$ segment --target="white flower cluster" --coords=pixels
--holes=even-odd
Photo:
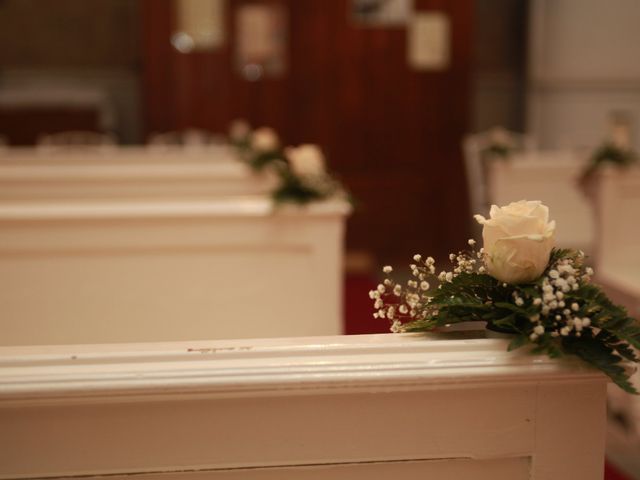
[[[581,251],[576,259],[570,258],[564,258],[551,268],[542,280],[541,295],[531,299],[533,305],[539,308],[539,312],[530,317],[530,321],[535,325],[530,336],[531,341],[536,341],[547,332],[553,337],[574,335],[580,338],[584,329],[591,328],[591,321],[582,310],[582,306],[579,300],[572,297],[572,293],[579,289],[581,284],[590,281],[593,271],[590,267],[583,268],[584,254]],[[514,296],[515,305],[521,306],[525,304],[525,300],[515,291]],[[547,324],[546,330],[543,322]]]
[[[485,268],[482,264],[483,250],[475,251],[476,240],[471,239],[467,242],[473,249],[469,252],[460,252],[456,254],[450,254],[449,258],[454,268],[448,271],[444,270],[437,274],[434,257],[429,256],[425,258],[419,254],[413,255],[413,262],[409,266],[412,278],[407,281],[405,285],[398,283],[389,276],[393,271],[392,266],[384,266],[383,271],[386,277],[376,289],[369,292],[369,296],[374,302],[374,312],[373,317],[377,319],[387,319],[392,322],[391,332],[402,332],[403,321],[423,320],[429,316],[437,315],[437,309],[430,304],[433,293],[432,285],[439,289],[442,283],[451,281],[462,273],[485,273]]]

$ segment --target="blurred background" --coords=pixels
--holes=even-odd
[[[610,142],[625,153],[640,149],[640,28],[640,2],[634,0],[169,0],[0,0],[0,169],[2,221],[13,222],[22,215],[33,216],[35,199],[50,206],[63,197],[49,198],[40,189],[47,181],[80,174],[50,168],[69,163],[68,156],[49,157],[42,147],[108,145],[113,157],[131,154],[138,174],[155,171],[152,162],[139,162],[141,149],[160,144],[184,147],[206,143],[224,147],[231,122],[243,118],[252,126],[274,128],[284,145],[317,144],[323,151],[330,169],[356,199],[339,252],[337,286],[344,297],[344,333],[387,331],[386,322],[373,325],[367,291],[375,283],[382,264],[406,264],[416,252],[442,259],[465,246],[468,237],[480,235],[470,215],[487,212],[489,205],[525,198],[545,201],[558,221],[559,245],[583,248],[609,275],[609,293],[636,313],[640,312],[640,232],[633,225],[640,216],[637,184],[624,186],[626,197],[617,204],[622,226],[613,224],[597,206],[598,196],[579,182],[598,147]],[[635,452],[640,450],[633,409],[626,398],[619,401],[616,454],[627,472],[640,471]],[[7,271],[28,284],[34,272],[17,263]],[[94,176],[74,202],[96,197]],[[15,170],[34,157],[49,170]],[[132,186],[115,200],[126,201],[137,195]],[[489,154],[514,162],[486,162]],[[601,253],[619,251],[618,258]],[[342,265],[347,272],[343,291]],[[15,245],[3,251],[17,253]]]

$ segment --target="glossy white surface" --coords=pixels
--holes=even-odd
[[[257,175],[246,165],[239,161],[230,146],[215,146],[185,147],[163,146],[137,147],[85,147],[11,148],[0,154],[0,202],[50,200],[133,199],[148,198],[175,199],[201,197],[205,198],[233,195],[266,195],[273,189],[277,178],[267,173]]]
[[[55,202],[0,205],[0,311],[0,345],[133,342],[340,334],[342,330],[342,268],[344,227],[350,208],[347,204],[327,202],[305,207],[274,208],[268,199],[240,197],[205,201]]]
[[[120,478],[131,473],[147,473],[151,478],[342,479],[379,478],[384,479],[447,478],[555,480],[559,478],[601,479],[603,470],[605,377],[578,362],[505,352],[508,341],[469,338],[453,340],[415,335],[374,335],[370,336],[187,342],[162,344],[0,348],[0,466],[0,478],[28,478],[110,474]]]

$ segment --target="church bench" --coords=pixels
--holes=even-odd
[[[0,202],[27,200],[65,199],[80,200],[92,199],[153,198],[197,198],[236,195],[266,195],[274,188],[275,178],[269,174],[255,175],[248,166],[239,161],[231,148],[223,146],[193,148],[175,147],[106,147],[53,149],[13,148],[0,154]]]
[[[342,269],[344,228],[350,205],[340,202],[323,202],[304,207],[274,207],[267,198],[234,198],[174,201],[14,202],[0,205],[0,345],[132,342],[342,334]]]
[[[378,335],[114,345],[0,347],[0,479],[13,478],[128,478],[134,473],[145,479],[339,480],[343,479],[412,480],[417,478],[499,480],[603,479],[606,377],[573,359],[554,360],[521,352],[506,352],[507,340],[469,336],[448,337],[386,334]],[[243,322],[242,316],[229,320]]]

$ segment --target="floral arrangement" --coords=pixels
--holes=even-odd
[[[602,167],[606,165],[611,165],[619,167],[627,167],[637,161],[638,157],[631,147],[628,126],[624,124],[619,124],[612,127],[610,138],[594,151],[589,160],[582,174],[582,181],[588,179]]]
[[[294,147],[281,148],[281,143],[275,131],[271,128],[263,127],[252,131],[248,123],[243,120],[236,120],[231,124],[229,136],[231,144],[237,148],[240,155],[257,173],[269,169],[275,172],[279,180],[279,184],[271,194],[276,204],[289,203],[305,204],[314,201],[341,196],[350,201],[350,198],[340,183],[327,171],[325,158],[320,148],[316,145],[306,144]]]
[[[247,121],[242,119],[237,119],[232,121],[229,128],[229,142],[238,150],[242,153],[249,151],[251,143],[251,127]]]
[[[482,149],[481,154],[484,157],[507,159],[511,156],[516,149],[516,146],[508,131],[501,127],[495,127],[489,131],[486,146]]]
[[[521,201],[502,207],[492,206],[489,220],[478,214],[474,217],[483,227],[483,248],[477,249],[475,240],[469,239],[469,250],[450,255],[451,268],[437,272],[434,258],[415,255],[410,266],[412,278],[404,285],[391,279],[392,266],[384,266],[385,280],[368,294],[374,302],[374,317],[390,320],[392,332],[426,332],[460,322],[475,321],[486,322],[486,328],[512,335],[509,351],[529,344],[533,353],[545,353],[553,358],[568,354],[577,356],[602,371],[627,392],[638,393],[630,382],[624,363],[640,361],[634,349],[640,348],[640,326],[623,308],[612,303],[600,288],[590,282],[594,272],[586,265],[584,252],[554,248],[555,222],[549,220],[549,209],[538,201]]]
[[[273,193],[274,200],[278,203],[289,202],[303,204],[317,200],[340,196],[348,197],[342,185],[329,174],[326,169],[326,160],[321,150],[317,145],[305,144],[297,147],[289,147],[284,150],[286,162],[276,166],[280,180],[280,184]]]

